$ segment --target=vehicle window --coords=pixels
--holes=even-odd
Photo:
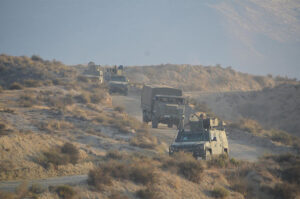
[[[209,139],[209,137],[207,133],[185,133],[183,134],[178,134],[178,135],[175,141],[178,142],[186,142],[203,141],[208,141]]]

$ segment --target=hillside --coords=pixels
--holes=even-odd
[[[260,90],[266,87],[271,87],[288,80],[283,78],[275,78],[275,79],[270,76],[257,76],[239,72],[237,72],[229,67],[225,68],[218,66],[207,66],[207,67],[199,65],[177,65],[165,64],[167,65],[145,66],[138,66],[128,67],[124,70],[127,76],[132,82],[144,83],[149,84],[162,84],[171,86],[181,88],[187,91],[234,91],[238,90],[239,91]]]
[[[300,136],[300,123],[298,122],[300,119],[300,83],[296,84],[284,84],[271,88],[266,88],[260,91],[242,92],[231,92],[209,93],[189,93],[192,95],[202,103],[205,103],[216,114],[227,120],[232,120],[236,121],[242,118],[249,118],[257,121],[265,127],[284,130],[294,135]]]
[[[75,76],[76,71],[58,61],[53,60],[53,61],[44,60],[38,56],[32,56],[31,58],[24,56],[19,57],[17,56],[10,56],[2,54],[0,57],[0,85],[5,88],[8,88],[12,83],[17,82],[22,84],[26,84],[30,86],[33,85],[48,85],[53,83],[57,84],[59,80],[63,78],[65,79],[70,78]],[[38,82],[42,80],[44,82]]]

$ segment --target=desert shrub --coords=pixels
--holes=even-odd
[[[228,157],[228,155],[222,154],[217,156],[212,157],[212,159],[208,161],[207,162],[208,166],[212,167],[216,167],[221,168],[228,167],[230,163],[230,162],[234,162],[232,161],[230,161]]]
[[[8,108],[2,108],[1,107],[0,112],[11,113],[11,114],[15,113],[14,109]]]
[[[129,199],[129,197],[119,192],[114,192],[110,194],[109,199]]]
[[[296,184],[300,185],[300,162],[297,163],[299,164],[293,165],[287,168],[282,171],[282,178],[288,182],[292,183],[296,183]]]
[[[70,105],[74,104],[74,100],[72,95],[68,94],[65,96],[64,95],[63,101],[65,105]]]
[[[222,187],[216,187],[218,188],[214,188],[211,192],[212,196],[216,198],[220,198],[222,199],[226,198],[229,194],[229,191]]]
[[[28,182],[24,181],[23,181],[16,189],[17,198],[25,198],[25,197],[28,193]]]
[[[103,190],[104,186],[107,185],[111,185],[112,183],[112,177],[109,175],[111,174],[106,172],[100,167],[89,171],[88,178],[88,184],[93,186],[97,189],[99,190]]]
[[[280,184],[276,184],[274,188],[272,194],[273,192],[274,197],[280,199],[284,198],[285,199],[293,199],[297,197],[299,195],[300,191],[298,186],[287,183],[278,183]]]
[[[157,190],[154,189],[153,186],[147,186],[146,188],[138,190],[136,193],[136,195],[138,198],[145,199],[158,199],[162,197],[159,197],[159,192],[158,194]]]
[[[3,199],[17,199],[17,196],[13,193],[8,192],[0,191],[0,198]]]
[[[146,184],[152,184],[156,182],[157,180],[157,175],[156,175],[154,167],[151,166],[144,163],[140,163],[136,164],[134,162],[131,166],[130,171],[130,179],[135,182],[137,183]]]
[[[42,185],[38,184],[32,184],[30,188],[29,187],[29,191],[35,194],[40,194],[46,191],[46,187],[45,189]]]
[[[202,165],[202,164],[198,163],[200,162],[194,161],[189,161],[185,162],[181,162],[178,164],[179,170],[178,169],[179,174],[181,174],[185,178],[193,182],[198,183],[200,182],[202,173],[204,169]]]
[[[66,143],[62,146],[61,151],[61,152],[68,155],[69,157],[69,159],[70,163],[75,164],[78,162],[79,158],[79,150],[72,144],[70,143]]]
[[[19,99],[19,104],[24,107],[31,107],[36,104],[36,101],[33,95],[28,93],[24,93],[26,94],[21,95]]]
[[[13,83],[9,86],[10,91],[11,90],[19,90],[23,89],[23,87],[20,83],[16,82],[15,82]]]
[[[142,148],[148,148],[152,149],[156,147],[158,145],[158,141],[156,137],[151,135],[150,133],[137,133],[135,136],[130,139],[130,145],[135,146]]]
[[[111,161],[113,160],[100,164],[98,168],[94,169],[89,172],[88,180],[88,184],[96,187],[96,189],[101,190],[103,189],[105,185],[112,185],[112,178],[117,179],[130,180],[136,183],[140,183],[144,185],[154,184],[157,180],[157,176],[155,170],[155,169],[152,165],[147,162],[133,161],[131,160],[130,162],[126,161],[121,162],[119,161]]]
[[[43,85],[42,81],[38,80],[31,79],[27,79],[25,80],[24,81],[24,85],[27,87],[39,87]]]
[[[123,113],[125,109],[123,109],[125,108],[121,106],[117,106],[113,109],[118,112]]]
[[[95,104],[100,103],[104,98],[104,94],[102,93],[93,93],[90,97],[90,101]]]
[[[244,119],[239,120],[239,122],[230,124],[229,127],[234,128],[240,129],[240,130],[255,134],[260,134],[262,131],[263,130],[260,124],[256,121],[251,119],[247,119],[243,118]]]
[[[202,163],[196,160],[195,159],[192,155],[193,154],[180,153],[176,153],[173,157],[163,160],[162,167],[162,168],[172,172],[174,172],[193,182],[198,183],[200,182],[201,177],[204,170]]]
[[[46,168],[48,168],[52,163],[56,168],[60,165],[64,165],[68,164],[70,160],[68,155],[64,154],[61,153],[55,150],[50,151],[46,152],[43,153],[44,157],[41,161],[40,164]]]
[[[241,177],[239,179],[238,177],[234,179],[231,182],[231,186],[232,190],[233,190],[240,193],[244,196],[247,197],[248,194],[249,196],[250,189],[248,184],[246,180],[247,179],[245,179]]]
[[[12,161],[10,160],[0,160],[0,172],[6,172],[11,170],[14,169],[15,166],[14,165]]]
[[[120,160],[124,158],[124,154],[123,154],[116,150],[111,150],[113,151],[108,151],[105,156],[106,159],[111,159]]]
[[[283,131],[273,130],[271,130],[270,133],[271,135],[270,136],[271,140],[282,143],[287,145],[291,145],[293,142],[293,137],[289,134]]]
[[[86,92],[83,93],[74,97],[77,102],[80,103],[85,104],[90,102],[90,95]]]
[[[0,135],[6,135],[6,124],[1,122],[0,123]]]
[[[72,187],[67,185],[61,185],[56,187],[55,186],[54,190],[58,195],[60,198],[65,199],[70,199],[74,198],[76,193]]]

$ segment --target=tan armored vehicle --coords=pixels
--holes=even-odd
[[[185,109],[185,100],[182,96],[182,90],[178,89],[166,87],[160,87],[144,86],[142,90],[141,99],[141,106],[143,113],[143,121],[147,123],[152,121],[152,127],[157,128],[159,123],[167,124],[171,128],[174,124],[179,129],[183,128],[184,117]]]
[[[121,64],[119,67],[115,66],[114,68],[106,68],[105,74],[105,78],[108,82],[109,92],[112,93],[119,93],[124,95],[128,95],[128,86],[129,88],[128,80],[123,74],[123,67]]]
[[[220,121],[216,118],[209,118],[203,113],[201,114],[196,114],[192,115],[189,119],[189,124],[185,126],[190,128],[186,130],[180,130],[176,138],[169,148],[169,154],[171,155],[176,152],[183,151],[187,152],[191,152],[195,158],[201,157],[203,159],[210,159],[213,155],[228,154],[229,151],[228,143],[224,127],[225,123]]]

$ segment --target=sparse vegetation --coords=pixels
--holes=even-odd
[[[212,196],[216,198],[220,198],[223,199],[227,197],[228,197],[229,193],[229,191],[222,187],[218,187],[214,188],[211,192]]]
[[[77,148],[72,144],[71,143],[67,143],[62,146],[63,147],[54,148],[48,151],[44,152],[43,153],[39,158],[38,156],[37,162],[43,166],[43,167],[48,168],[52,165],[57,169],[59,165],[65,165],[69,163],[75,164],[78,162],[79,156],[79,152]]]
[[[143,199],[157,199],[162,198],[159,196],[159,192],[158,194],[157,190],[154,189],[153,186],[147,186],[146,188],[138,190],[136,193],[137,197]]]
[[[152,149],[156,147],[158,145],[158,141],[156,137],[152,135],[149,134],[151,133],[138,133],[133,137],[131,138],[130,143],[132,146],[136,146],[142,148],[148,148]]]
[[[299,138],[288,133],[284,131],[272,129],[268,130],[264,129],[257,121],[251,119],[247,119],[243,118],[239,122],[230,124],[229,127],[237,129],[251,133],[257,136],[266,137],[270,139],[275,142],[281,143],[286,145],[293,146],[293,145],[297,147],[300,140]]]
[[[16,82],[12,83],[9,87],[10,90],[19,90],[23,89],[23,86],[19,83]]]
[[[56,192],[58,196],[62,199],[72,199],[74,198],[76,193],[72,187],[67,185],[62,185],[58,186],[50,188],[50,190]]]
[[[168,158],[163,162],[162,167],[163,168],[169,171],[172,171],[195,183],[200,183],[201,177],[204,170],[204,168],[201,162],[197,161],[192,155],[193,154],[180,153],[176,153],[173,157],[169,158]]]
[[[112,179],[130,180],[136,183],[140,183],[146,185],[152,184],[157,181],[157,177],[154,166],[150,162],[140,161],[134,160],[132,158],[130,162],[124,161],[119,161],[111,160],[105,163],[100,164],[98,168],[90,171],[88,181],[89,185],[93,185],[95,187],[99,190],[103,190],[104,187],[112,184]]]

